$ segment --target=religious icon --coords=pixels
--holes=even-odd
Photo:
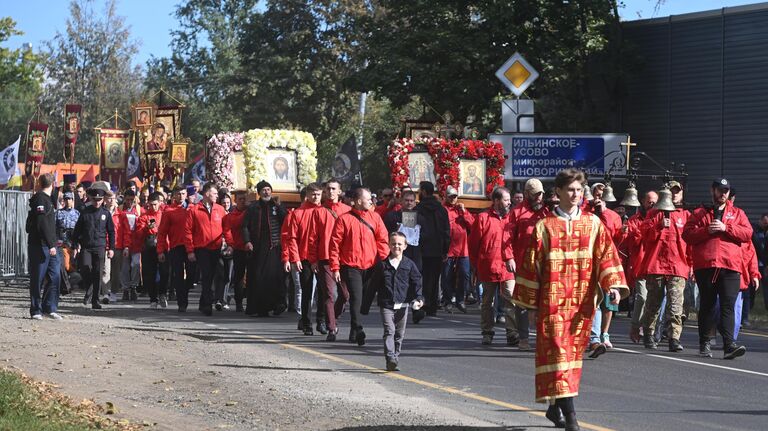
[[[70,134],[74,134],[78,133],[79,129],[79,122],[77,116],[74,115],[69,119],[68,124],[68,131]]]
[[[167,150],[167,146],[168,140],[165,126],[159,122],[152,125],[150,139],[146,142],[145,147],[145,151],[148,153],[153,153],[164,152]]]
[[[486,170],[485,165],[485,160],[471,160],[461,159],[459,163],[460,181],[460,196],[473,197],[477,197],[481,198],[486,196],[485,190],[486,186],[485,174]]]
[[[121,138],[103,138],[104,140],[105,155],[104,162],[104,167],[110,169],[125,169],[125,141]]]
[[[43,137],[38,135],[39,136],[33,136],[32,141],[32,151],[37,152],[42,152],[43,150]]]
[[[266,156],[268,180],[272,185],[274,191],[295,191],[297,187],[296,178],[296,153],[290,150],[280,149],[269,149]]]
[[[332,167],[332,177],[336,179],[342,178],[346,177],[349,173],[351,169],[351,162],[349,158],[346,154],[340,153],[336,153]]]
[[[149,126],[151,123],[151,108],[141,108],[137,110],[137,117],[136,126]]]
[[[233,182],[233,190],[243,190],[247,189],[247,179],[245,163],[245,157],[243,152],[241,151],[233,153],[233,171],[234,175]]]
[[[426,152],[412,152],[409,156],[408,160],[409,170],[409,185],[414,188],[417,188],[420,182],[425,181],[435,184],[434,163],[431,156]]]
[[[179,163],[186,164],[187,160],[187,145],[180,143],[175,143],[172,145],[171,162],[174,163]]]

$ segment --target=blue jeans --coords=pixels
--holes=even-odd
[[[49,314],[57,311],[60,279],[60,258],[58,253],[54,256],[50,256],[48,247],[40,245],[29,245],[28,248],[30,279],[30,297],[31,301],[30,312],[30,316],[43,313]],[[49,280],[44,291],[42,285],[47,276]]]
[[[449,257],[443,266],[442,281],[442,300],[444,304],[450,304],[452,297],[455,297],[457,305],[464,302],[465,294],[469,291],[470,279],[470,265],[468,257]]]
[[[595,310],[595,313],[592,324],[592,328],[590,333],[589,344],[597,343],[601,343],[601,337],[602,311],[598,305]]]

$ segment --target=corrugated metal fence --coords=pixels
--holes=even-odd
[[[3,190],[0,194],[0,278],[11,277],[28,276],[27,236],[25,228],[29,206],[30,192],[9,191]]]

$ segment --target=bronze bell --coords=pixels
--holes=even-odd
[[[594,198],[591,193],[591,190],[589,184],[585,182],[583,185],[584,193],[583,192],[583,197],[585,201],[590,202],[594,200]]]
[[[674,211],[676,208],[673,202],[672,198],[672,194],[670,190],[665,186],[658,193],[659,197],[657,202],[653,208],[663,211]]]
[[[603,191],[602,200],[605,202],[616,202],[617,200],[613,192],[613,189],[610,183],[611,182],[606,182],[606,184]]]
[[[638,198],[638,192],[634,184],[630,182],[628,187],[625,191],[624,197],[620,203],[620,205],[627,207],[640,207],[641,204]]]

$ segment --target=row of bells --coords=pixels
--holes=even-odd
[[[663,211],[674,211],[676,207],[673,202],[671,191],[665,185],[658,193],[659,196],[654,208]],[[638,191],[633,183],[629,182],[629,186],[626,190],[623,198],[619,205],[627,207],[640,207],[641,203],[638,198]],[[607,182],[604,189],[602,199],[605,202],[616,202],[617,200],[613,192],[613,187]],[[584,198],[588,201],[594,200],[589,187],[585,188]]]

